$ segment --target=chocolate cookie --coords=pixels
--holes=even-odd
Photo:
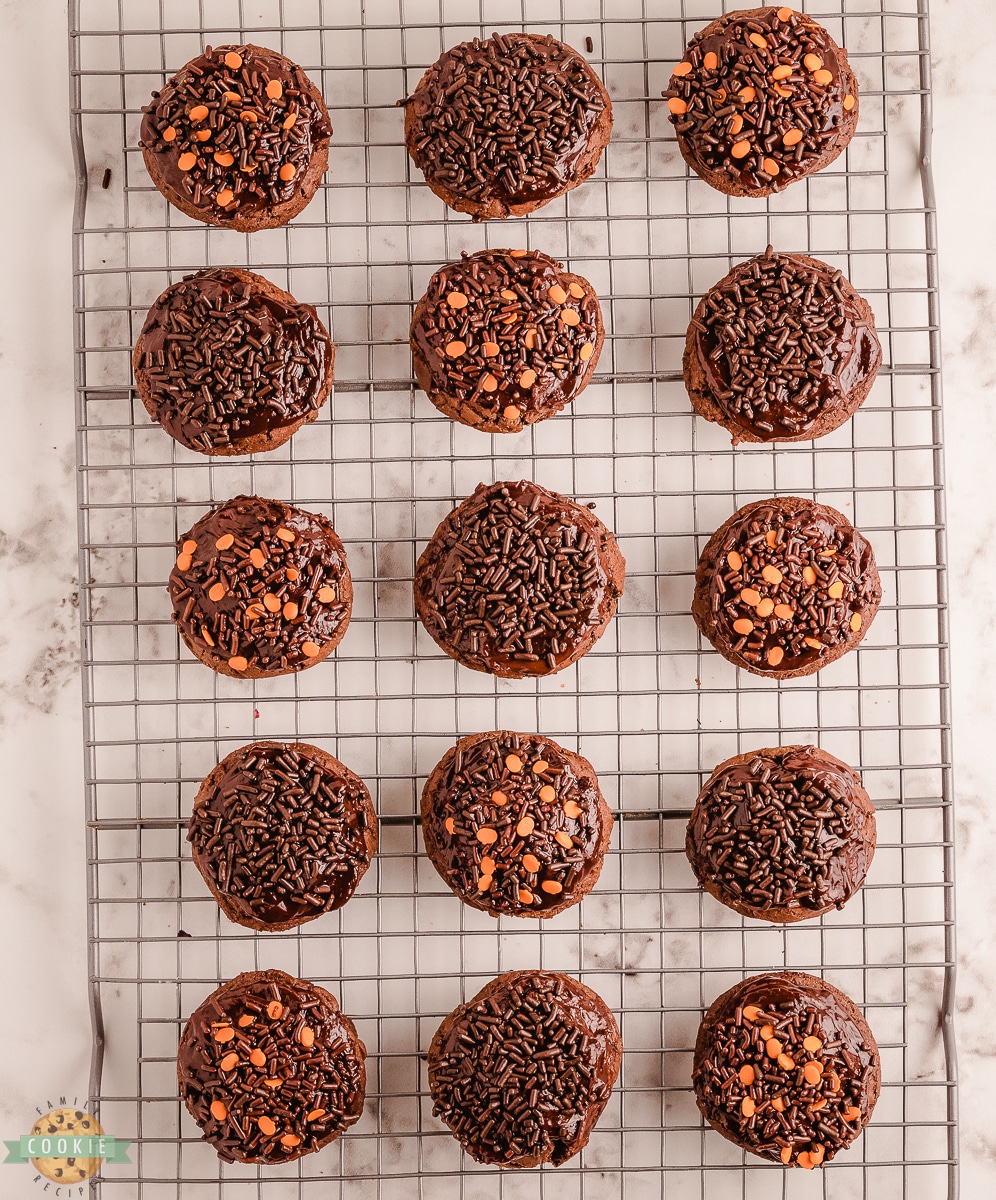
[[[243,973],[214,991],[191,1015],[180,1038],[177,1061],[180,1095],[206,1139],[224,1162],[279,1164],[319,1150],[357,1121],[364,1107],[366,1051],[351,1020],[341,1012],[335,997],[321,987],[276,970]]]
[[[811,1169],[824,1164],[853,1142],[869,1121],[879,1094],[882,1076],[876,1041],[858,1008],[847,996],[820,978],[797,972],[783,972],[750,977],[717,998],[700,1024],[693,1060],[693,1086],[701,1113],[719,1133],[751,1153],[775,1162]]]
[[[405,138],[409,154],[429,185],[450,207],[482,219],[524,215],[584,182],[595,170],[612,131],[612,108],[608,93],[597,75],[578,52],[549,36],[511,32],[464,43],[444,53],[425,74],[412,95],[405,100]]]
[[[150,309],[134,351],[133,364],[137,388],[147,411],[178,443],[207,455],[239,455],[267,451],[285,443],[302,424],[313,420],[330,395],[333,382],[334,345],[312,306],[298,303],[291,295],[260,276],[236,267],[200,271],[167,288]]]
[[[445,652],[470,668],[510,679],[546,675],[563,669],[586,654],[611,621],[624,583],[625,565],[614,537],[589,509],[529,481],[483,484],[441,522],[417,562],[414,585],[416,613],[427,631]]]
[[[871,309],[839,270],[809,256],[776,254],[769,245],[765,253],[735,267],[701,299],[688,329],[683,363],[685,384],[693,406],[702,416],[725,427],[736,442],[795,441],[820,437],[846,422],[867,398],[883,358]]]
[[[179,71],[143,110],[140,145],[150,177],[169,202],[194,219],[244,232],[282,226],[301,211],[313,197],[326,170],[332,129],[324,99],[302,69],[273,49],[250,45],[209,48]]]
[[[752,672],[776,679],[812,674],[838,658],[862,641],[877,611],[882,592],[872,547],[838,510],[796,496],[759,500],[740,509],[710,538],[698,562],[692,613],[701,632],[726,659]]]
[[[497,731],[464,737],[437,764],[424,786],[421,803],[422,829],[427,854],[444,881],[468,905],[496,915],[548,918],[579,902],[597,882],[611,834],[613,820],[590,762],[543,736]]]
[[[512,971],[493,980],[471,1000],[446,1017],[434,1036],[428,1054],[429,1083],[433,1101],[433,1114],[444,1121],[467,1153],[480,1163],[512,1168],[533,1167],[548,1162],[558,1167],[584,1147],[609,1098],[620,1067],[623,1046],[617,1023],[601,997],[568,975],[546,971]]]
[[[876,849],[875,811],[856,771],[815,746],[788,746],[743,753],[719,765],[699,794],[687,828],[686,854],[700,884],[722,903],[745,916],[782,923],[794,922],[840,909],[862,885]]]
[[[277,501],[242,495],[224,503],[206,514],[177,543],[178,555],[168,583],[175,621],[186,646],[203,662],[222,674],[249,679],[289,674],[324,660],[340,642],[350,621],[352,586],[343,546],[328,518]]]
[[[443,413],[467,425],[494,433],[513,433],[555,414],[579,395],[592,377],[604,339],[600,305],[591,285],[544,254],[522,250],[485,250],[443,267],[433,277],[414,314],[410,335],[416,379],[434,405]]]
[[[827,31],[809,17],[788,7],[765,7],[732,12],[715,19],[695,36],[672,75],[665,96],[681,154],[690,167],[715,188],[733,196],[765,197],[832,163],[850,142],[858,121],[858,86],[844,50],[837,46]]]
[[[222,909],[231,920],[253,929],[274,931],[290,929],[343,906],[355,890],[377,848],[377,820],[368,790],[362,780],[333,756],[309,744],[262,741],[241,748],[228,755],[204,780],[196,797],[188,828],[193,861]]]

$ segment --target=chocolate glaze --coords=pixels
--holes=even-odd
[[[703,552],[696,575],[696,595],[692,610],[702,631],[728,659],[759,674],[784,675],[814,672],[862,639],[881,601],[881,586],[871,545],[839,511],[797,497],[781,497],[744,506],[714,535]],[[791,600],[797,616],[785,622],[773,614],[763,620],[741,598],[743,588],[757,589],[762,598]],[[817,647],[805,644],[807,614],[811,605],[822,613]],[[772,588],[761,576],[762,564],[775,566],[784,575],[785,584]],[[746,637],[733,628],[735,620],[752,619],[754,630]],[[767,653],[777,647],[785,653],[776,668],[768,666]],[[838,580],[844,585],[841,597],[830,600],[826,588]],[[744,569],[736,571],[728,564],[731,551],[743,556]],[[804,583],[803,570],[813,569],[817,580],[811,585]],[[776,544],[770,548],[765,541],[766,531],[776,531]],[[804,542],[788,557],[784,547]],[[858,631],[849,623],[860,617]],[[834,551],[824,558],[820,550]]]
[[[736,428],[767,440],[797,439],[822,427],[823,433],[837,427],[851,413],[850,396],[877,373],[883,354],[872,322],[864,316],[857,295],[840,272],[806,257],[810,278],[821,281],[829,290],[840,294],[840,326],[829,339],[811,338],[804,358],[809,371],[806,380],[815,382],[815,408],[811,396],[803,409],[795,401],[796,392],[785,392],[781,402],[772,404],[753,420],[747,419],[731,401],[731,363],[726,347],[731,344],[729,332],[721,322],[709,322],[706,296],[698,307],[690,329],[697,361],[712,399]],[[732,270],[711,292],[733,290],[750,277],[755,260],[749,260]],[[773,344],[779,340],[778,312],[770,312],[767,337]],[[762,259],[799,263],[797,256],[773,254],[770,247]],[[759,420],[765,421],[765,430],[759,429]]]
[[[595,292],[587,281],[565,273],[558,262],[539,252],[484,250],[444,267],[433,276],[411,324],[412,351],[427,367],[430,399],[445,411],[471,409],[472,417],[465,422],[492,431],[513,431],[560,410],[585,388],[594,370],[602,340],[601,310]],[[458,339],[467,349],[458,358],[448,354],[446,348]],[[454,308],[447,299],[454,294],[467,300],[462,307]],[[528,388],[519,383],[527,370],[535,375]],[[567,298],[557,303],[550,295],[559,288]],[[577,325],[564,324],[563,315],[579,317]],[[507,406],[518,410],[513,420],[504,415]],[[515,292],[511,301],[502,292]]]
[[[331,755],[304,743],[257,742],[230,753],[206,779],[197,795],[187,831],[195,864],[230,918],[254,928],[287,929],[341,907],[352,896],[378,845],[376,818],[368,790],[361,779]]]
[[[181,195],[213,223],[223,224],[252,218],[288,201],[300,191],[314,153],[326,150],[333,130],[321,95],[302,69],[276,51],[252,45],[212,47],[183,67],[143,109],[140,144],[147,157],[152,156],[164,185]],[[197,161],[192,170],[182,171],[177,163],[184,153],[194,153]],[[229,166],[219,165],[213,154],[231,153],[235,161]],[[287,163],[295,168],[294,178],[284,181],[278,172]],[[189,115],[202,104],[209,109],[208,116],[198,121]],[[230,52],[244,60],[239,68],[230,68],[225,61]],[[221,207],[215,200],[224,191],[232,192],[231,202]],[[265,87],[278,81],[282,94],[271,98]],[[212,138],[201,142],[194,134],[211,129]],[[241,113],[252,111],[257,121],[242,120]],[[177,131],[173,140],[164,140],[163,133],[171,129]],[[289,128],[283,128],[292,115],[295,123]]]
[[[217,268],[190,275],[165,290],[149,311],[136,348],[135,369],[143,375],[156,418],[175,440],[197,451],[238,447],[245,441],[301,422],[317,411],[327,394],[334,354],[331,340],[312,305],[299,303],[261,277],[240,269]],[[202,309],[205,304],[218,313],[218,318],[194,321],[191,308]],[[234,358],[239,374],[234,385],[225,376]],[[256,385],[246,391],[241,382],[250,370]],[[250,325],[241,331],[232,320]]]
[[[412,95],[404,101],[413,123],[408,142],[410,153],[430,184],[434,183],[478,204],[496,200],[505,207],[546,202],[576,184],[595,131],[609,105],[608,95],[593,70],[578,52],[551,37],[511,32],[460,44],[446,52],[425,74]]]
[[[466,737],[449,750],[430,775],[422,794],[422,829],[428,855],[444,880],[467,904],[495,915],[549,917],[580,901],[597,880],[611,833],[612,817],[600,791],[595,773],[588,761],[542,736],[497,731]],[[483,844],[476,833],[487,829],[499,835],[496,842]],[[534,823],[529,832],[518,832],[525,817]],[[515,771],[506,764],[510,756],[522,763]],[[481,863],[495,862],[497,869],[485,873]],[[555,838],[557,834],[574,844],[566,847]],[[540,795],[543,788],[551,788],[556,796]],[[543,762],[547,768],[537,773],[532,767]],[[537,865],[522,863],[531,856],[537,860]]]
[[[483,484],[440,524],[417,562],[414,585],[417,614],[430,635],[448,653],[471,668],[510,678],[544,675],[564,668],[587,652],[613,616],[621,592],[625,566],[612,533],[587,509],[530,481]],[[577,591],[564,595],[551,584],[507,617],[509,624],[490,632],[488,617],[477,610],[482,600],[469,590],[483,590],[484,579],[495,589],[499,573],[491,573],[492,563],[480,564],[472,578],[474,538],[494,519],[509,517],[509,530],[502,541],[508,569],[500,586],[508,591],[510,581],[521,591],[537,579],[534,566],[517,566],[511,552],[546,555],[551,546],[572,564],[577,560],[581,543],[583,570]],[[538,630],[526,649],[522,633]],[[552,632],[545,622],[548,617],[555,622]]]
[[[849,1145],[867,1125],[879,1095],[881,1078],[878,1048],[870,1029],[855,1004],[843,993],[821,979],[799,972],[783,972],[750,977],[717,998],[704,1017],[696,1040],[692,1080],[700,1110],[713,1127],[736,1144],[761,1157],[778,1162],[783,1144],[791,1144],[792,1165],[798,1165],[797,1156],[818,1144],[824,1147],[824,1162]],[[780,1023],[798,1021],[798,1027],[824,1044],[815,1054],[793,1044],[796,1068],[784,1070],[763,1049],[738,1051],[731,1057],[718,1047],[723,1038],[748,1023],[742,1011],[750,1005],[762,1010],[754,1024],[770,1023],[787,1051],[791,1044]],[[824,1072],[816,1089],[806,1084],[799,1069],[807,1060],[823,1063]],[[789,1110],[782,1116],[795,1119],[798,1127],[793,1137],[769,1103],[776,1097],[784,1097]],[[759,1070],[756,1082],[746,1089],[736,1076],[740,1066],[751,1064]],[[740,1109],[743,1095],[754,1097],[758,1112],[748,1119]],[[861,1109],[859,1119],[842,1120],[841,1112],[851,1106]],[[828,1100],[818,1113],[809,1106],[819,1093]],[[829,1088],[834,1072],[842,1085],[835,1092]]]
[[[596,993],[568,975],[547,971],[513,971],[496,978],[467,1003],[454,1010],[437,1029],[428,1054],[429,1082],[434,1103],[433,1114],[444,1119],[464,1148],[476,1161],[506,1167],[532,1167],[547,1161],[557,1167],[584,1148],[611,1094],[619,1069],[623,1049],[618,1026],[610,1010]],[[570,1028],[582,1032],[583,1048],[578,1056],[561,1053],[551,1073],[570,1080],[582,1077],[586,1081],[583,1100],[566,1113],[556,1107],[556,1093],[532,1095],[528,1092],[529,1059],[514,1064],[506,1081],[496,1075],[494,1064],[505,1063],[504,1046],[517,1038],[516,1018],[524,996],[538,999],[548,1017],[541,1030],[529,1023],[529,1032],[545,1045],[545,1059],[557,1050],[557,1029]],[[475,1033],[472,1022],[482,1016],[490,1032],[483,1039]],[[519,1127],[515,1119],[520,1108],[528,1111],[529,1128]]]
[[[786,22],[779,19],[780,6],[734,11],[714,20],[692,39],[682,59],[694,69],[682,75],[673,74],[664,97],[685,99],[689,111],[670,115],[685,156],[695,169],[721,176],[744,193],[765,194],[782,189],[836,157],[848,142],[857,120],[857,86],[846,57],[825,28],[795,10]],[[817,84],[803,61],[808,54],[816,55],[833,77],[828,84]],[[754,137],[755,144],[747,155],[735,159],[730,152],[734,143]],[[806,137],[788,148],[781,139],[789,129],[801,129]],[[770,73],[782,64],[792,66],[793,74],[787,80],[775,81]],[[743,118],[743,127],[730,134],[725,122],[735,113]],[[774,176],[764,171],[763,159],[772,158],[779,168]],[[708,72],[703,64],[707,54],[715,55],[719,64]],[[768,41],[768,48],[759,47],[748,39],[753,32]],[[739,96],[744,86],[754,88],[755,97],[746,101]],[[853,97],[851,110],[844,108],[845,95]],[[781,97],[775,89],[779,86],[793,95]]]
[[[366,1080],[364,1062],[366,1051],[351,1020],[342,1013],[335,998],[321,987],[278,971],[244,973],[217,989],[191,1015],[180,1038],[177,1061],[180,1095],[206,1139],[224,1161],[281,1163],[320,1149],[357,1121],[363,1110]],[[257,1124],[261,1116],[270,1116],[277,1129],[269,1135]],[[301,1031],[305,1026],[315,1034],[312,1046],[301,1044]],[[234,1053],[239,1060],[231,1069],[222,1070],[220,1064]],[[223,1104],[227,1114],[221,1119],[211,1111],[214,1102]],[[266,1058],[257,1066],[248,1058],[255,1048]],[[270,1016],[268,1007],[274,1000],[282,1008],[279,1017]],[[219,1042],[215,1034],[226,1027],[235,1035]],[[297,1145],[284,1145],[281,1137],[297,1137]],[[267,1079],[281,1079],[279,1088],[264,1084]],[[252,1016],[252,1024],[239,1025],[239,1018]],[[308,1121],[307,1117],[320,1109],[323,1115]]]
[[[793,921],[841,908],[863,883],[875,850],[875,820],[873,808],[857,774],[845,764],[813,746],[786,746],[743,754],[719,765],[700,792],[687,827],[686,853],[698,879],[713,895],[740,913],[765,919]],[[757,856],[777,870],[782,864],[767,857],[767,843],[750,835],[764,818],[752,813],[735,784],[765,785],[769,808],[776,803],[790,823],[791,837],[783,852],[794,862],[801,858],[805,879],[787,878],[784,895],[763,897],[757,893],[751,877],[757,860],[751,857],[746,870],[737,868],[729,832],[738,831],[736,845],[745,851],[753,840]],[[839,804],[829,807],[811,798],[797,821],[792,801],[810,782]],[[733,891],[723,876],[726,871],[733,874],[741,889]]]
[[[175,565],[168,582],[176,622],[183,638],[197,656],[216,669],[246,677],[294,672],[312,664],[341,640],[351,615],[352,585],[342,544],[328,518],[276,501],[240,495],[206,514],[177,543],[179,561],[183,561],[183,545],[189,541],[197,543],[186,571]],[[264,598],[274,594],[281,603],[275,613],[264,607]],[[235,539],[232,547],[219,552],[215,543],[227,535]],[[224,596],[212,601],[208,591],[219,583],[225,586]],[[317,595],[323,587],[332,587],[335,597],[323,602]],[[257,568],[250,560],[252,552],[263,552],[263,567]],[[248,665],[240,669],[231,665],[231,657],[243,657]],[[288,618],[283,607],[289,602],[299,609],[296,615]],[[278,529],[293,533],[292,542],[278,536]],[[298,577],[289,580],[288,569]]]

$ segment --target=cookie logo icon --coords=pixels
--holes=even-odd
[[[82,1109],[61,1108],[52,1111],[37,1121],[32,1128],[32,1135],[36,1137],[47,1137],[55,1141],[55,1149],[59,1148],[59,1139],[63,1137],[103,1135],[104,1131],[96,1119]],[[46,1178],[58,1183],[77,1183],[91,1178],[100,1168],[102,1159],[98,1157],[81,1158],[68,1155],[64,1157],[35,1157],[30,1160],[36,1169]],[[75,1145],[69,1145],[66,1149],[73,1149]]]

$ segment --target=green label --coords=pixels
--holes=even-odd
[[[37,1135],[22,1135],[18,1141],[3,1141],[8,1153],[3,1163],[25,1163],[34,1158],[100,1158],[112,1163],[131,1163],[126,1152],[132,1142],[106,1135],[41,1134]]]

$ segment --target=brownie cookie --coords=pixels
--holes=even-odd
[[[806,255],[776,254],[769,245],[765,253],[735,267],[701,299],[688,329],[683,363],[685,383],[694,409],[702,416],[725,427],[736,442],[796,441],[824,436],[846,422],[867,398],[883,358],[871,309],[839,270]]]
[[[301,68],[276,51],[253,45],[212,47],[185,65],[144,108],[139,142],[150,177],[169,202],[194,219],[244,232],[282,226],[300,212],[313,197],[327,168],[332,127],[323,97]]]
[[[186,646],[203,662],[222,674],[249,679],[290,674],[324,660],[340,642],[350,621],[352,586],[343,546],[328,518],[277,501],[242,495],[208,512],[177,543],[178,555],[168,583],[175,621]]]
[[[720,996],[710,1007],[701,1024],[695,1046],[692,1081],[700,1111],[718,1132],[748,1152],[772,1161],[808,1169],[823,1165],[852,1143],[868,1123],[881,1089],[879,1048],[859,1009],[846,995],[823,980],[807,974],[789,971],[750,977]]]
[[[687,828],[685,853],[700,884],[717,900],[745,916],[782,923],[794,922],[840,909],[862,885],[876,849],[875,811],[856,771],[815,746],[788,746],[743,753],[719,765],[699,794]]]
[[[434,768],[423,789],[421,805],[422,829],[427,854],[442,878],[465,903],[494,915],[548,918],[579,902],[597,882],[611,834],[613,820],[590,762],[543,736],[497,731],[463,737]]]
[[[133,364],[137,388],[147,411],[177,441],[188,448],[208,455],[240,455],[267,451],[283,444],[305,423],[314,420],[330,394],[333,382],[334,345],[312,306],[298,303],[291,295],[260,276],[236,267],[200,271],[167,288],[150,309],[134,351]]]
[[[600,306],[591,285],[544,254],[522,250],[485,250],[443,267],[433,277],[414,314],[410,335],[416,379],[434,405],[443,413],[463,423],[492,433],[513,433],[555,414],[579,395],[592,377],[604,339]]]
[[[602,999],[589,988],[563,973],[538,971],[511,971],[491,981],[475,997],[446,1017],[434,1036],[427,1056],[434,1115],[443,1119],[464,1149],[478,1162],[509,1168],[530,1168],[547,1162],[557,1167],[584,1148],[610,1096],[621,1063],[622,1043],[617,1023]]]
[[[321,987],[276,970],[243,973],[214,991],[190,1016],[179,1041],[177,1072],[181,1097],[206,1139],[224,1162],[279,1164],[319,1150],[356,1122],[362,1113],[366,1086],[365,1049],[351,1020],[341,1012],[335,998]]]
[[[464,43],[444,53],[425,74],[412,95],[405,100],[405,139],[409,154],[429,185],[450,207],[482,219],[524,215],[584,182],[595,170],[612,131],[612,105],[602,81],[578,52],[549,36],[511,32]]]
[[[480,484],[473,494],[441,522],[417,562],[414,585],[416,613],[427,631],[445,652],[470,668],[510,679],[557,673],[582,657],[602,634],[614,614],[623,585],[626,566],[612,533],[585,507],[529,481]]]
[[[711,22],[693,38],[664,93],[682,156],[691,168],[712,186],[733,196],[764,197],[785,188],[791,183],[832,163],[850,142],[858,121],[858,88],[845,51],[836,45],[827,30],[805,15],[787,7],[766,7],[730,12]]]
[[[363,781],[333,756],[309,744],[262,741],[241,748],[228,755],[204,780],[195,799],[187,833],[194,863],[224,912],[233,921],[253,929],[275,931],[290,929],[343,906],[353,894],[377,848],[377,822],[370,795]]]
[[[698,562],[692,612],[700,631],[727,660],[752,672],[774,678],[790,678],[814,673],[861,643],[878,609],[882,593],[872,547],[838,510],[796,496],[759,500],[740,509],[710,538]]]

